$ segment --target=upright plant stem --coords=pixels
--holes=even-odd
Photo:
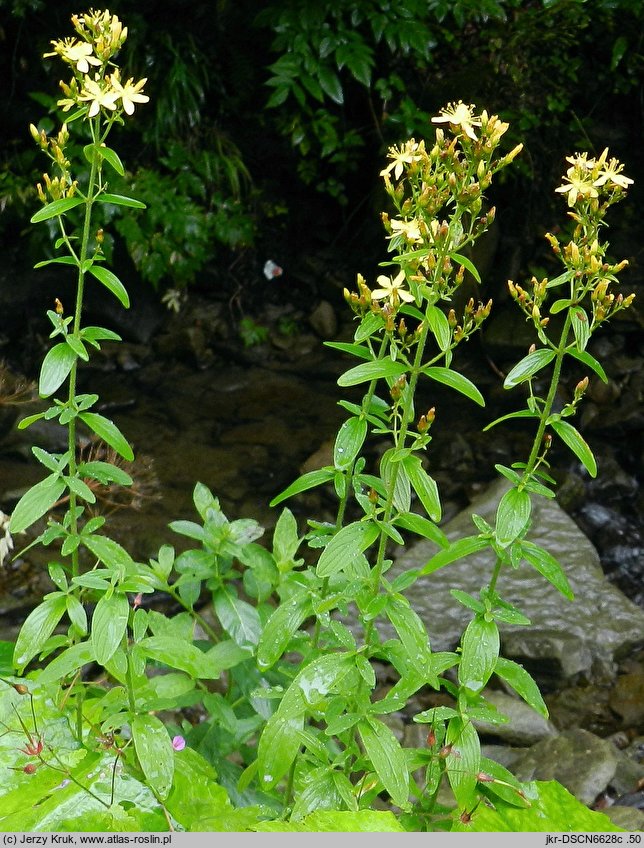
[[[92,157],[87,193],[80,249],[76,296],[72,334],[78,339],[80,332],[84,293],[84,283],[86,270],[85,265],[88,255],[88,249],[90,233],[92,212],[97,175],[99,170],[98,155]],[[71,479],[77,475],[76,447],[76,418],[72,416],[68,424],[69,471]],[[76,408],[76,397],[78,358],[75,358],[70,371],[69,380],[68,403],[71,410]],[[70,531],[73,536],[78,533],[77,500],[75,492],[70,489],[69,498]],[[79,574],[79,557],[78,548],[75,548],[71,555],[73,577]],[[90,126],[93,139],[97,137],[99,125],[99,118],[91,119]]]

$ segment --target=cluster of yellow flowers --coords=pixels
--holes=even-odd
[[[149,97],[141,91],[147,80],[143,78],[137,82],[132,78],[122,83],[118,69],[106,74],[108,63],[121,47],[127,37],[127,28],[123,27],[118,17],[107,10],[100,12],[90,11],[79,16],[75,15],[71,19],[80,38],[66,38],[62,40],[52,41],[53,52],[45,53],[44,57],[59,56],[74,70],[74,77],[70,83],[60,82],[65,97],[57,102],[64,112],[88,103],[87,117],[96,117],[102,109],[112,113],[123,112],[132,115],[136,104],[148,102]]]
[[[567,170],[564,184],[555,189],[556,192],[567,194],[568,205],[574,207],[579,199],[594,199],[599,197],[599,189],[612,192],[627,189],[634,181],[622,174],[623,166],[617,159],[612,158],[607,162],[608,148],[606,148],[598,158],[589,159],[586,152],[576,154],[565,159],[572,166]]]

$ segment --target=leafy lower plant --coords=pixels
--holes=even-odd
[[[498,471],[512,484],[500,500],[494,526],[473,515],[477,534],[450,543],[440,528],[441,498],[426,462],[435,410],[417,410],[416,392],[421,379],[448,387],[481,406],[485,400],[475,385],[453,365],[457,348],[481,328],[492,306],[471,300],[458,316],[451,304],[467,272],[479,279],[466,251],[495,218],[483,196],[495,175],[521,152],[498,153],[508,124],[460,102],[442,110],[432,144],[413,139],[389,151],[390,162],[382,173],[395,213],[383,216],[391,256],[372,290],[359,274],[356,293],[344,293],[358,320],[353,342],[331,343],[357,361],[337,381],[342,388],[363,388],[362,399],[339,401],[349,415],[336,436],[332,464],[302,476],[272,501],[274,505],[319,485],[333,486],[339,506],[333,523],[311,520],[303,536],[290,509],[281,510],[270,546],[258,544],[264,531],[254,519],[228,520],[212,492],[199,482],[192,493],[199,520],[172,522],[171,529],[193,545],[178,555],[168,543],[147,563],[138,562],[104,532],[105,517],[90,514],[94,483],[129,485],[130,477],[113,462],[79,459],[77,440],[85,427],[126,460],[133,449],[113,422],[94,411],[98,396],[77,393],[78,369],[101,342],[119,340],[109,329],[82,325],[85,284],[99,282],[127,308],[127,289],[107,267],[92,215],[98,204],[140,209],[141,201],[110,191],[111,174],[123,175],[121,159],[105,140],[146,99],[143,80],[122,82],[114,59],[128,34],[115,15],[94,11],[72,18],[77,36],[52,43],[73,74],[58,105],[70,115],[56,137],[31,131],[53,166],[39,190],[43,206],[31,222],[54,221],[60,233],[53,262],[77,274],[77,300],[70,316],[59,301],[49,313],[56,342],[43,359],[38,389],[53,405],[20,423],[57,419],[68,430],[68,448],[61,454],[33,448],[47,475],[19,500],[8,529],[19,535],[65,503],[63,519],[49,518],[34,540],[53,551],[48,569],[54,588],[25,620],[12,652],[0,691],[0,755],[13,771],[0,801],[0,818],[7,829],[206,830],[388,830],[533,829],[537,817],[551,830],[616,828],[567,797],[562,815],[552,812],[563,796],[558,785],[521,784],[506,768],[482,756],[474,721],[501,722],[506,719],[485,699],[485,688],[494,674],[543,716],[547,711],[536,684],[520,665],[500,656],[499,622],[530,625],[526,617],[495,590],[500,572],[526,561],[569,598],[571,594],[563,570],[549,552],[529,540],[532,497],[553,497],[547,457],[552,437],[561,439],[594,475],[594,457],[571,421],[587,384],[582,379],[570,404],[556,413],[552,404],[565,359],[606,376],[585,348],[593,329],[632,301],[608,292],[624,264],[610,265],[598,237],[604,214],[631,183],[614,159],[576,154],[560,191],[566,194],[576,229],[567,246],[548,236],[565,269],[555,280],[533,281],[531,293],[511,282],[510,291],[533,324],[539,343],[509,372],[505,387],[528,386],[526,407],[508,417],[532,420],[536,431],[530,456]],[[422,621],[405,594],[419,577],[487,547],[495,551],[496,563],[478,598],[454,591],[455,599],[473,613],[456,651],[433,652]],[[388,715],[413,706],[415,694],[428,687],[450,695],[450,704],[418,712],[412,718],[428,728],[425,746],[404,748],[390,728]],[[426,564],[391,576],[392,555],[414,535],[434,541],[437,552]],[[86,179],[76,179],[67,155],[70,127],[85,141]],[[535,374],[552,369],[545,398],[535,393]],[[386,663],[396,682],[379,689],[376,666]],[[145,602],[149,595],[170,600],[173,612],[165,614]],[[389,446],[378,457],[370,447],[372,436]],[[201,716],[193,726],[185,715],[188,706]],[[548,318],[562,325],[551,339]],[[550,289],[563,296],[547,305]]]

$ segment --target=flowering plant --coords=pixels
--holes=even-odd
[[[47,770],[60,784],[39,780],[10,789],[2,824],[7,830],[88,827],[110,830],[267,830],[296,828],[421,830],[502,829],[504,810],[520,809],[530,830],[531,816],[546,820],[547,787],[520,784],[506,768],[482,755],[473,720],[503,721],[483,692],[494,673],[541,713],[547,711],[535,683],[520,665],[501,657],[497,622],[529,623],[495,588],[500,569],[526,561],[565,594],[571,595],[562,569],[549,553],[528,540],[532,495],[552,496],[543,436],[550,427],[594,473],[592,454],[570,422],[585,385],[561,413],[553,413],[553,396],[566,355],[603,376],[601,365],[584,350],[593,328],[630,302],[607,292],[622,266],[606,264],[598,236],[602,215],[628,185],[618,163],[578,156],[568,174],[568,200],[578,227],[568,246],[549,238],[566,269],[557,280],[534,282],[531,295],[511,283],[511,291],[535,328],[542,347],[530,351],[506,377],[506,387],[528,383],[527,409],[506,417],[535,418],[536,434],[529,461],[498,470],[513,483],[499,505],[494,528],[473,516],[480,534],[450,543],[439,526],[442,511],[439,490],[425,462],[436,410],[416,410],[418,381],[439,382],[483,406],[483,394],[453,364],[455,352],[486,320],[493,304],[468,301],[461,315],[450,305],[467,272],[480,279],[465,251],[495,219],[483,196],[495,175],[520,153],[497,154],[508,124],[461,102],[442,110],[432,147],[413,140],[389,150],[390,164],[381,172],[396,215],[383,217],[391,256],[373,291],[359,274],[356,293],[344,292],[358,324],[352,341],[330,345],[359,360],[338,379],[340,387],[365,387],[361,402],[340,401],[348,416],[336,436],[332,464],[303,475],[273,500],[273,506],[317,486],[331,484],[338,500],[335,523],[311,521],[303,539],[288,508],[277,519],[271,547],[256,544],[264,530],[252,519],[228,521],[211,491],[199,482],[193,496],[200,521],[175,521],[170,528],[196,545],[179,555],[166,544],[149,563],[135,562],[124,548],[102,532],[106,518],[86,512],[96,499],[91,482],[131,484],[125,470],[105,460],[77,460],[77,427],[86,427],[128,461],[133,449],[113,422],[93,410],[99,396],[76,392],[78,367],[101,342],[119,340],[111,330],[82,325],[83,289],[91,276],[128,307],[126,288],[105,265],[100,232],[91,232],[94,204],[141,207],[137,200],[110,192],[106,170],[125,171],[117,153],[105,144],[112,127],[146,100],[142,81],[122,83],[114,59],[128,32],[109,11],[73,16],[78,38],[53,43],[54,53],[74,69],[59,106],[70,116],[55,138],[33,127],[32,135],[54,165],[38,192],[43,205],[31,222],[55,221],[64,253],[46,261],[74,268],[78,284],[74,312],[67,316],[60,300],[48,313],[57,342],[44,356],[38,389],[53,405],[19,424],[56,419],[68,429],[68,447],[62,454],[32,449],[49,474],[19,499],[8,526],[15,536],[47,516],[46,528],[33,540],[54,550],[48,569],[54,588],[24,622],[13,651],[14,676],[4,678],[1,747],[29,760],[12,768],[24,782]],[[498,555],[493,573],[477,599],[458,592],[457,600],[474,613],[457,651],[433,652],[425,626],[404,593],[423,575],[487,546]],[[426,745],[404,749],[386,721],[389,714],[407,707],[422,688],[444,689],[451,704],[414,713],[413,721],[427,726]],[[411,534],[431,540],[439,551],[426,564],[391,577],[392,553]],[[90,167],[86,180],[75,179],[66,152],[73,121],[90,138],[83,150]],[[567,311],[563,332],[554,343],[546,334],[545,299],[549,290],[567,284],[567,296],[549,305],[550,313]],[[198,707],[201,721],[168,728],[158,713]],[[144,597],[154,592],[167,594],[182,611],[171,616],[144,607]],[[554,370],[546,399],[532,393],[532,377],[551,364]],[[376,664],[385,662],[396,680],[385,692],[377,690]],[[389,446],[375,462],[366,449],[370,433],[387,439]],[[315,553],[312,565],[298,555],[304,540]],[[453,795],[449,805],[438,799],[445,782]],[[380,796],[390,805],[388,813],[372,810]],[[61,520],[50,513],[63,502],[67,505]],[[83,821],[74,808],[83,792]],[[83,212],[76,228],[69,213]],[[45,666],[27,673],[36,658]]]

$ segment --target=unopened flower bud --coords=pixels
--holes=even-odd
[[[37,765],[34,763],[28,763],[23,767],[22,771],[27,774],[33,774],[35,773],[37,769]]]
[[[448,321],[449,325],[452,329],[456,327],[458,322],[456,316],[456,314],[453,308],[450,308],[448,315]]]
[[[60,300],[56,297],[55,300],[55,310],[58,315],[62,315],[64,311],[63,306]]]

